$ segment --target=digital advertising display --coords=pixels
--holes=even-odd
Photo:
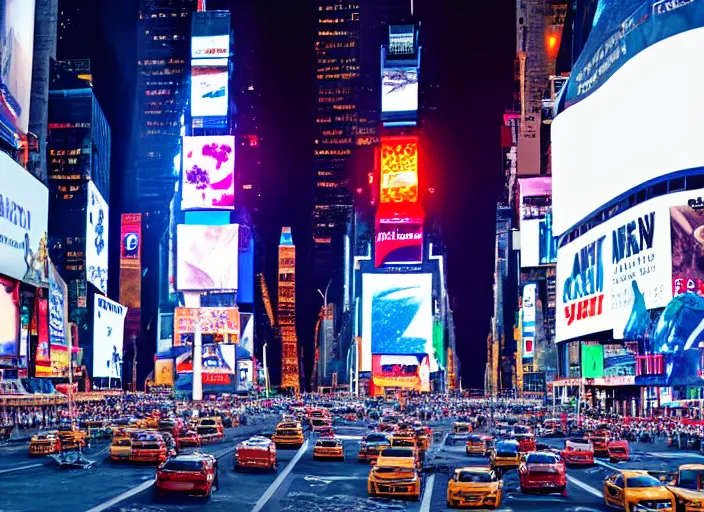
[[[363,291],[362,304],[362,330],[361,371],[371,371],[372,355],[406,355],[433,354],[432,274],[373,274],[367,273],[362,275],[362,287]],[[437,371],[437,363],[432,356],[430,363],[431,371]]]
[[[179,307],[174,310],[174,346],[193,345],[193,334],[196,330],[196,323],[199,319],[202,334],[216,336],[224,343],[239,343],[241,325],[239,309],[235,307],[215,307],[185,308]]]
[[[229,45],[230,41],[229,35],[213,35],[193,37],[191,40],[191,55],[192,59],[228,58],[230,55]]]
[[[618,377],[635,376],[636,362],[636,353],[637,347],[631,347],[626,345],[612,344],[605,344],[603,347],[603,371],[604,377]]]
[[[105,378],[122,379],[122,367],[124,332],[125,320],[128,308],[106,297],[96,294],[94,298],[94,321],[93,344],[93,378]]]
[[[242,348],[248,352],[250,356],[254,353],[254,317],[252,313],[240,313],[241,331],[240,339],[239,343]]]
[[[254,304],[254,260],[255,244],[251,227],[241,223],[239,231],[239,254],[238,283],[237,300],[238,304]]]
[[[57,271],[53,263],[50,260],[49,273],[49,337],[51,345],[57,345],[68,346],[68,289],[66,284]]]
[[[233,136],[202,136],[200,137],[183,137],[183,146],[182,196],[181,205],[181,210],[222,209],[233,210],[235,205],[235,140]]]
[[[522,305],[522,354],[523,358],[533,358],[535,350],[536,326],[536,309],[537,287],[537,283],[528,283],[523,286]]]
[[[0,73],[0,86],[2,90],[0,97],[0,113],[10,128],[24,133],[28,132],[29,115],[32,84],[32,75],[35,17],[35,0],[0,0],[0,26],[2,30],[2,67]]]
[[[155,367],[154,371],[155,383],[158,386],[165,386],[172,387],[174,384],[174,359],[157,359],[155,362]]]
[[[226,58],[223,62],[211,61],[192,61],[191,76],[191,117],[224,117],[228,115],[229,99],[229,74]]]
[[[177,225],[177,290],[182,291],[233,290],[238,289],[238,223],[223,226]]]
[[[582,344],[581,351],[582,378],[602,378],[604,375],[604,351],[602,345],[592,345]]]
[[[17,281],[0,276],[0,356],[17,356],[20,330],[19,286]]]
[[[137,213],[129,213],[127,214],[122,214],[121,223],[121,236],[120,259],[120,264],[121,268],[130,268],[141,269],[141,214]]]
[[[377,225],[375,247],[375,264],[377,268],[386,265],[402,265],[417,264],[423,262],[423,218],[408,219],[377,219]]]
[[[86,210],[87,214],[86,227],[86,258],[87,280],[94,285],[103,293],[107,294],[108,278],[108,245],[109,233],[108,229],[109,219],[109,211],[107,203],[93,182],[88,180],[87,187],[87,194],[88,202]]]
[[[48,326],[49,322],[48,315],[48,303],[47,299],[39,297],[35,297],[34,308],[34,314],[31,321],[30,328],[31,332],[37,336],[37,346],[35,356],[35,377],[51,377],[52,375]]]
[[[522,268],[534,267],[556,263],[557,257],[557,238],[553,236],[553,225],[551,195],[551,177],[519,178],[520,200],[520,237],[521,248],[520,252]]]
[[[394,136],[392,137],[382,137],[380,141],[380,167],[381,171],[380,186],[381,203],[399,203],[403,202],[414,203],[418,201],[419,144],[417,136]]]
[[[382,114],[407,112],[415,115],[418,109],[418,67],[395,67],[393,68],[383,68],[382,73]]]
[[[614,339],[637,340],[642,339],[650,322],[649,310],[667,307],[676,294],[697,289],[704,273],[698,273],[699,235],[697,228],[701,225],[698,200],[703,190],[677,192],[659,196],[635,206],[599,225],[558,250],[556,340],[563,341],[594,333],[611,330]]]
[[[704,4],[690,0],[642,2],[638,0],[604,2],[586,45],[564,88],[563,98],[566,108],[555,117],[551,126],[554,228],[557,234],[565,233],[601,207],[653,180],[703,166],[700,148],[701,141],[697,130],[683,129],[704,115],[704,102],[700,101],[700,85],[704,79],[704,60],[693,57],[704,44]],[[616,122],[603,123],[606,117]]]
[[[370,390],[372,396],[382,394],[385,388],[403,388],[421,392],[430,392],[430,375],[429,356],[425,355],[372,355],[372,376]]]
[[[205,344],[201,346],[202,352],[202,373],[230,374],[234,374],[236,369],[235,360],[235,351],[236,345],[232,344]],[[178,356],[176,360],[176,371],[178,374],[193,373],[193,362],[192,349]]]
[[[48,189],[4,152],[0,153],[0,273],[34,286],[43,287],[48,286],[47,269],[48,260],[47,239],[48,213]],[[29,59],[31,70],[31,55]]]

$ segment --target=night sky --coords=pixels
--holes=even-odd
[[[437,62],[440,86],[441,137],[432,144],[433,162],[428,171],[436,174],[437,191],[442,201],[443,234],[448,248],[448,283],[456,322],[458,351],[463,364],[463,386],[482,388],[487,338],[492,307],[495,202],[501,189],[502,171],[499,131],[504,109],[512,107],[515,45],[514,0],[434,0],[435,11],[426,14],[423,24],[425,44],[424,59]],[[263,101],[261,124],[264,148],[265,198],[259,229],[267,244],[269,281],[275,273],[275,252],[281,225],[292,225],[297,247],[299,266],[298,284],[299,338],[310,338],[319,303],[317,292],[306,285],[313,195],[313,144],[315,120],[315,57],[316,7],[314,1],[280,2],[209,0],[209,9],[231,6],[235,31],[253,40],[258,55],[256,64]],[[137,0],[88,2],[88,14],[94,22],[85,28],[86,48],[92,61],[95,91],[113,130],[112,205],[119,204],[133,120],[136,73],[136,48]],[[118,226],[119,209],[112,207],[111,222]]]

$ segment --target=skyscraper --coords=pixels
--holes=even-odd
[[[318,6],[318,29],[316,46],[317,64],[317,132],[315,140],[315,162],[316,184],[313,220],[314,265],[317,275],[316,281],[323,286],[338,271],[342,271],[342,253],[342,246],[337,247],[335,242],[342,240],[346,222],[352,213],[352,201],[349,189],[348,160],[354,146],[358,126],[357,91],[360,75],[359,54],[360,32],[360,9],[357,0],[320,0]],[[334,282],[334,288],[342,284]]]
[[[137,109],[131,161],[126,174],[124,203],[128,211],[153,212],[165,212],[173,195],[177,172],[174,165],[174,158],[179,154],[182,119],[188,95],[184,78],[189,65],[190,37],[190,18],[197,5],[196,0],[141,0],[138,30],[138,72],[136,102]]]
[[[296,392],[300,391],[299,363],[298,354],[298,341],[296,331],[295,265],[296,261],[293,241],[290,227],[283,227],[281,234],[279,246],[279,259],[277,317],[282,345],[281,387]]]

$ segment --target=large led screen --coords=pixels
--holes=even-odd
[[[229,97],[228,85],[229,77],[228,68],[225,61],[224,66],[210,65],[204,65],[203,61],[193,61],[191,71],[191,117],[223,117],[228,115]]]
[[[14,356],[18,355],[18,346],[20,330],[19,290],[17,281],[0,276],[0,356]]]
[[[430,374],[429,357],[425,355],[373,355],[372,374],[370,392],[372,396],[378,396],[382,394],[385,388],[403,388],[421,392],[430,392]]]
[[[48,207],[48,189],[4,152],[0,152],[0,274],[37,286],[46,287],[48,283],[46,267],[48,258],[47,241]]]
[[[254,304],[254,256],[255,248],[251,228],[245,225],[240,225],[239,258],[237,304]]]
[[[375,247],[375,264],[377,268],[386,265],[405,265],[421,263],[423,259],[423,228],[422,221],[416,220],[408,222],[400,222],[396,221],[386,222],[382,221],[378,222]]]
[[[53,263],[50,261],[49,272],[49,336],[51,345],[68,345],[68,292],[67,285],[58,273]]]
[[[182,191],[181,210],[203,209],[234,209],[235,203],[235,174],[234,170],[235,156],[234,152],[235,141],[233,136],[204,136],[200,137],[183,137],[183,154]]]
[[[128,308],[103,296],[96,294],[94,298],[94,322],[93,345],[93,378],[106,378],[121,379],[123,350],[124,326]]]
[[[399,137],[382,137],[380,147],[380,164],[381,170],[380,187],[381,203],[396,203],[403,202],[414,203],[418,201],[418,174],[419,170],[418,145],[418,138],[414,136],[403,136]]]
[[[32,334],[37,334],[37,346],[35,354],[35,377],[51,377],[52,375],[48,326],[49,322],[48,317],[48,302],[46,298],[35,297],[34,308],[34,313],[30,327]]]
[[[367,274],[362,275],[362,308],[363,312],[362,327],[362,355],[361,359],[362,371],[371,371],[372,355],[406,355],[433,354],[432,274]],[[431,371],[436,371],[437,363],[431,360]]]
[[[587,378],[600,378],[604,376],[604,353],[602,345],[589,345],[583,344],[581,348],[581,359],[582,377]]]
[[[696,286],[698,275],[697,255],[700,249],[697,240],[700,214],[690,204],[695,205],[703,190],[673,193],[655,198],[635,206],[599,225],[558,250],[557,272],[557,296],[556,341],[563,341],[602,331],[612,331],[614,339],[641,340],[647,329],[650,310],[667,307],[674,295]]]
[[[701,97],[701,85],[704,81],[704,60],[696,58],[704,44],[704,6],[698,1],[657,1],[651,6],[639,0],[625,0],[621,2],[605,2],[589,41],[566,86],[566,101],[569,106],[554,119],[551,129],[554,227],[555,233],[562,234],[574,227],[602,206],[653,180],[703,166],[700,131],[692,123],[704,116],[704,102]]]
[[[214,307],[184,308],[180,307],[175,309],[173,318],[174,324],[174,346],[193,345],[193,335],[196,330],[196,322],[200,320],[200,328],[202,336],[212,336],[216,341],[227,343],[238,343],[241,329],[240,313],[237,307]]]
[[[521,267],[523,268],[554,264],[557,258],[557,239],[553,235],[553,221],[551,195],[551,177],[536,177],[536,178],[519,179],[521,213],[520,228],[520,245]]]
[[[109,233],[108,229],[109,219],[109,211],[107,203],[93,182],[88,180],[87,189],[88,202],[87,206],[86,237],[86,258],[87,280],[94,285],[103,293],[107,294],[108,278],[108,247]]]
[[[536,313],[537,283],[528,283],[524,285],[522,299],[522,358],[533,358],[535,350],[536,326]]]
[[[418,68],[414,67],[396,67],[382,69],[382,113],[388,113],[408,112],[414,114],[418,109]]]
[[[238,224],[231,224],[223,226],[177,225],[177,288],[181,291],[236,290],[238,286]]]
[[[18,130],[24,133],[28,133],[29,114],[32,85],[32,73],[35,15],[35,0],[0,0],[0,26],[2,30],[2,67],[0,73],[0,87],[3,91],[0,95],[0,113],[10,127]]]
[[[236,345],[232,344],[205,344],[201,346],[202,352],[202,369],[203,373],[218,374],[234,374],[236,368],[235,359],[235,351]],[[176,358],[176,371],[178,374],[193,373],[193,359],[192,350],[188,350]]]
[[[214,36],[203,36],[193,37],[191,40],[191,57],[194,59],[217,58],[226,58],[230,56],[229,46],[230,40],[229,35],[218,35]]]

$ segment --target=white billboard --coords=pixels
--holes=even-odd
[[[0,21],[2,32],[2,66],[0,70],[0,86],[2,90],[0,97],[0,112],[14,127],[24,133],[28,132],[29,115],[32,84],[33,48],[34,40],[35,12],[35,0],[0,0],[2,7],[0,14]]]
[[[177,290],[182,291],[233,290],[238,289],[238,223],[220,226],[192,225],[177,225]]]
[[[183,137],[183,162],[181,191],[182,195],[181,210],[208,209],[235,209],[235,136],[206,136],[190,137]]]
[[[414,67],[399,67],[395,68],[384,68],[382,71],[382,112],[410,112],[418,110],[418,68]]]
[[[367,274],[362,275],[362,336],[361,371],[372,371],[372,355],[408,355],[427,354],[431,355],[431,371],[437,371],[437,362],[433,356],[432,274]]]
[[[686,206],[702,194],[702,190],[679,192],[657,197],[635,206],[600,225],[558,250],[557,285],[556,342],[573,339],[604,331],[613,331],[613,339],[633,339],[644,310],[666,307],[673,297],[673,267],[672,262],[671,207]]]
[[[218,58],[229,57],[230,54],[229,47],[230,40],[229,35],[218,35],[216,36],[199,36],[191,38],[191,56],[193,59]]]
[[[93,378],[114,378],[121,379],[123,348],[124,324],[128,308],[97,293],[94,298],[93,356]]]
[[[213,66],[201,61],[193,61],[191,77],[191,116],[196,117],[223,117],[228,115],[229,93],[228,89],[229,75],[227,66]]]
[[[48,283],[47,270],[48,261],[47,238],[48,208],[48,192],[47,188],[5,153],[0,151],[0,274],[23,281],[32,285],[46,287]]]
[[[523,341],[522,354],[522,358],[533,358],[534,354],[536,331],[536,307],[537,287],[537,283],[528,283],[524,285],[522,300],[522,343]]]
[[[695,120],[704,118],[704,100],[700,86],[704,81],[704,60],[693,56],[699,55],[704,47],[704,28],[698,28],[669,37],[633,56],[602,85],[587,97],[567,109],[555,118],[551,126],[552,155],[554,230],[557,234],[565,233],[603,205],[651,180],[678,172],[702,167],[704,160],[701,150],[701,135]]]
[[[98,288],[102,293],[106,294],[108,285],[108,271],[109,209],[107,203],[93,182],[88,180],[87,187],[87,197],[86,244],[86,258],[87,280]]]

